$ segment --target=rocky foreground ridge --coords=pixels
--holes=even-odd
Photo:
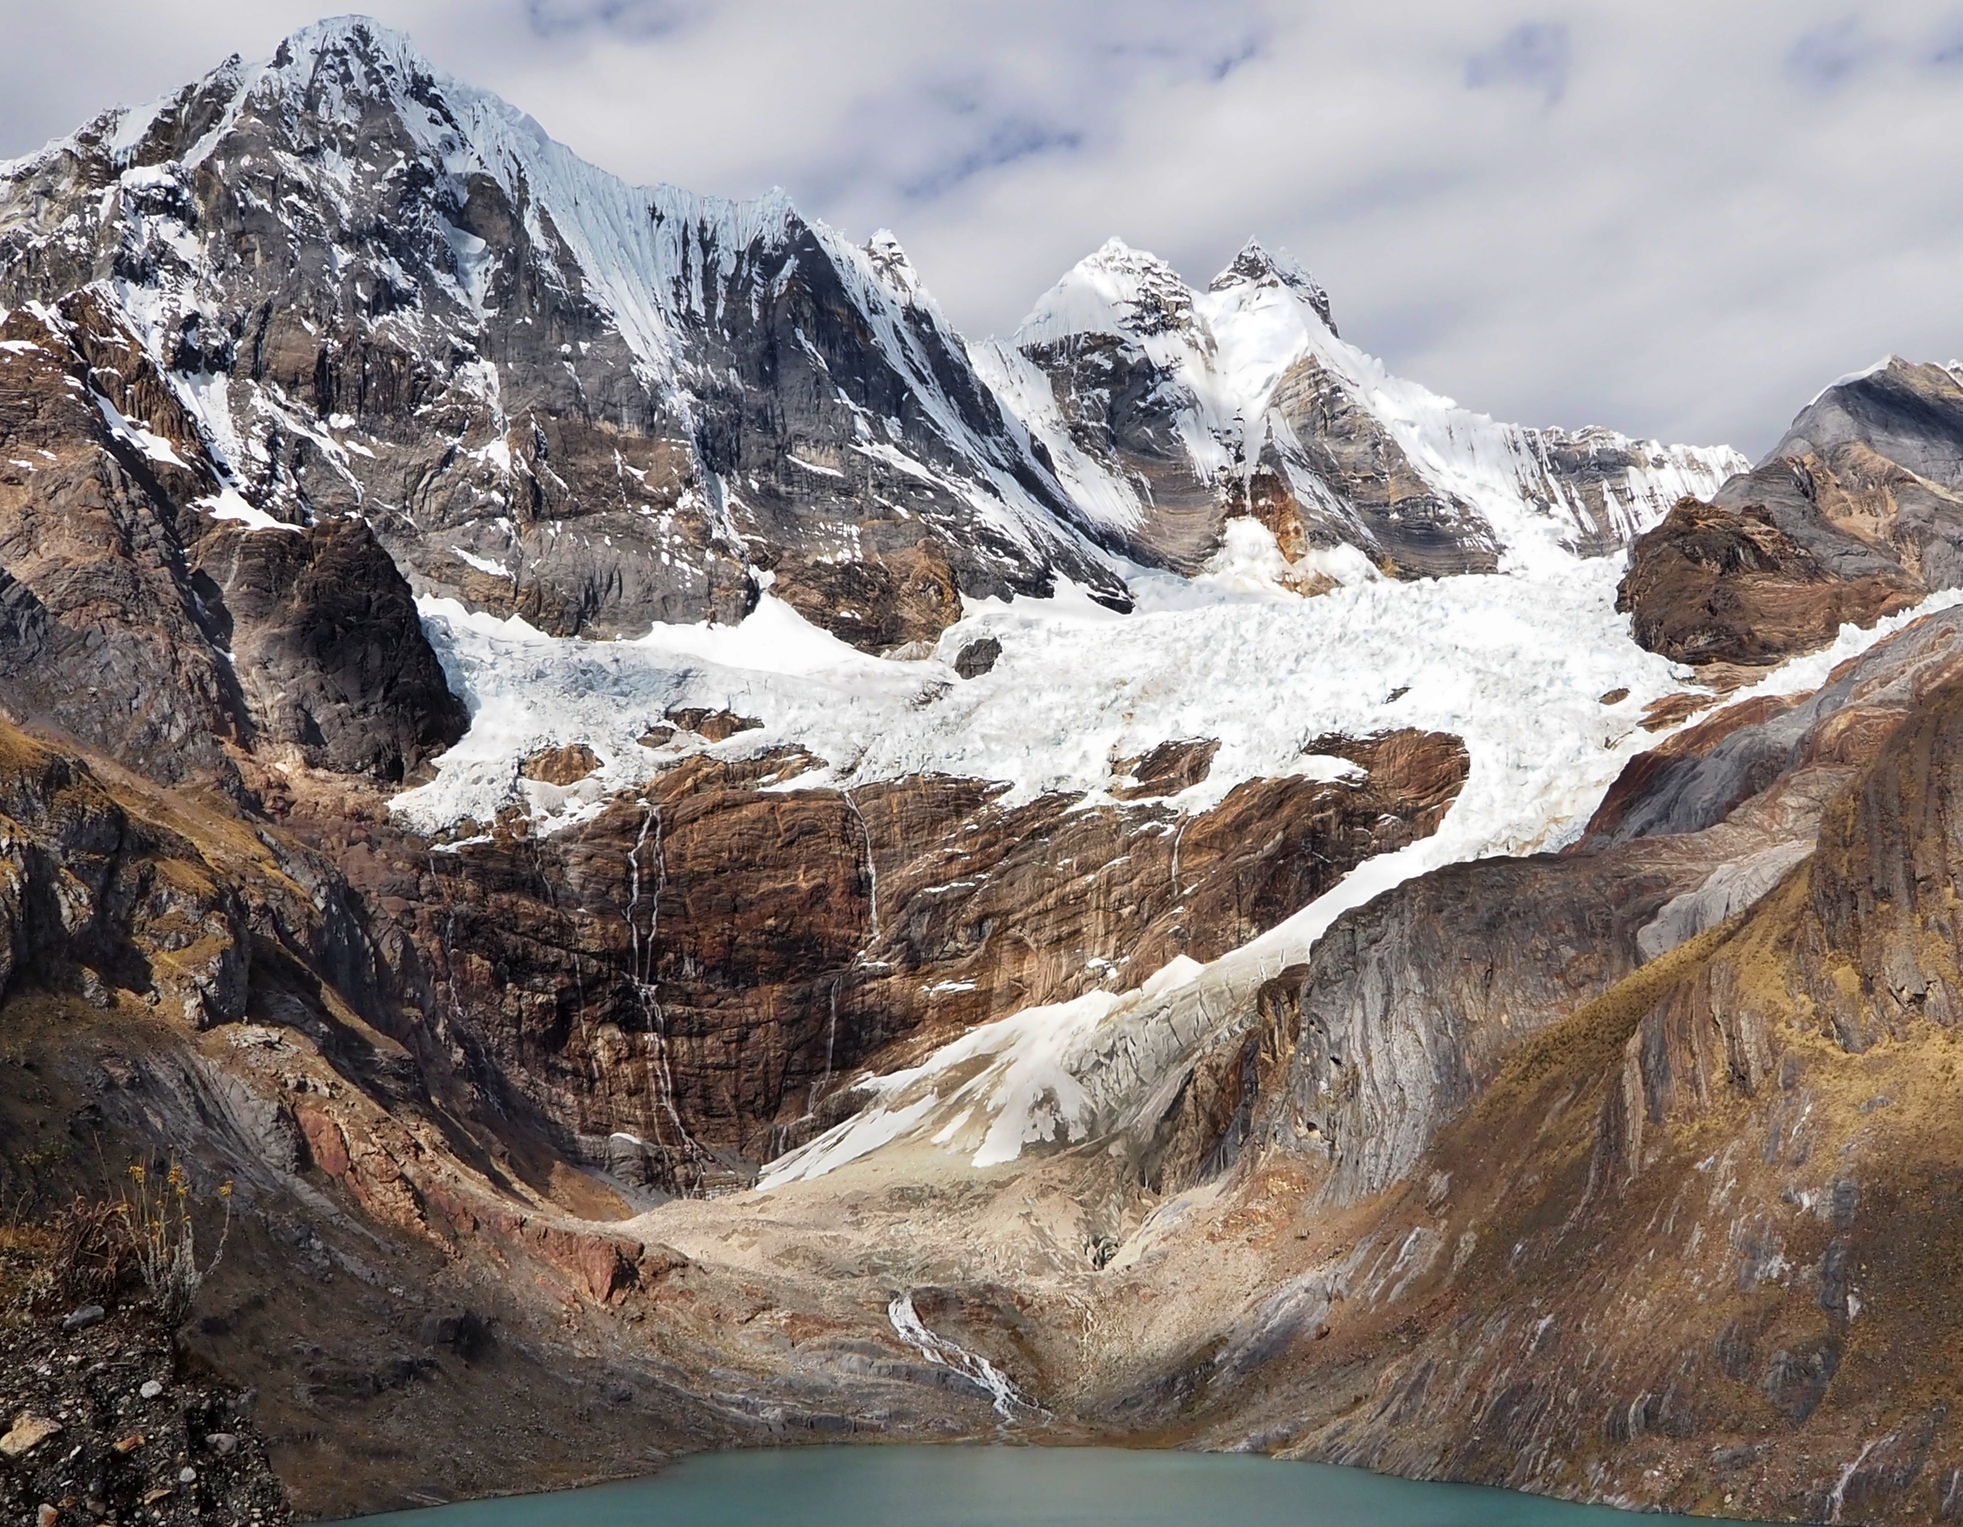
[[[1963,411],[1955,372],[1896,361],[1830,386],[1756,468],[1725,452],[1498,425],[1392,377],[1336,335],[1328,296],[1294,265],[1251,245],[1204,291],[1116,243],[1067,275],[1010,341],[961,342],[888,237],[857,247],[788,207],[622,187],[368,22],[336,21],[0,170],[0,1197],[31,1219],[134,1162],[181,1158],[199,1194],[231,1180],[237,1221],[171,1359],[270,1464],[303,1517],[640,1472],[690,1448],[819,1439],[998,1436],[1245,1448],[1636,1505],[1772,1518],[1922,1522],[1963,1517],[1963,1438],[1952,1421],[1956,948],[1949,798],[1962,708]],[[126,1289],[99,1333],[147,1319]]]

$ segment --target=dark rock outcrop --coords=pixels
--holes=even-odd
[[[0,330],[0,699],[12,718],[56,727],[165,782],[199,773],[231,777],[238,753],[291,756],[311,766],[395,784],[462,734],[468,722],[422,630],[408,586],[363,519],[350,518],[257,529],[204,512],[226,489],[197,427],[115,308],[87,291],[41,313],[15,312]]]
[[[1924,590],[1893,568],[1849,579],[1839,576],[1779,526],[1762,506],[1753,505],[1734,513],[1688,498],[1678,503],[1660,525],[1638,538],[1631,548],[1629,570],[1618,590],[1617,611],[1632,614],[1632,630],[1638,644],[1680,662],[1764,665],[1830,643],[1844,622],[1864,626],[1914,604]]]
[[[219,526],[196,543],[193,587],[216,589],[205,605],[216,641],[229,644],[231,664],[252,723],[251,742],[291,744],[312,767],[398,784],[464,733],[469,721],[423,633],[408,584],[363,520],[339,518],[288,533]]]
[[[998,638],[984,637],[968,643],[956,654],[954,666],[959,677],[966,679],[975,678],[993,670],[1002,653],[1002,645]]]

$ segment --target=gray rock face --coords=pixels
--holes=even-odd
[[[1063,524],[1072,507],[996,406],[890,236],[860,249],[797,214],[779,194],[749,204],[699,199],[668,187],[636,191],[580,162],[505,103],[438,74],[398,36],[358,19],[319,24],[287,40],[267,68],[228,63],[145,119],[114,111],[30,158],[0,167],[0,306],[50,299],[93,282],[103,305],[120,310],[210,453],[222,488],[289,525],[360,513],[421,593],[454,597],[564,634],[639,635],[654,621],[740,620],[766,585],[809,617],[872,650],[938,635],[967,595],[1046,594],[1061,572],[1114,606],[1128,606],[1126,587]]]
[[[1634,761],[1582,843],[1566,854],[1478,861],[1419,876],[1338,919],[1288,985],[1295,1015],[1285,1063],[1273,1067],[1247,1129],[1260,1140],[1328,1158],[1330,1200],[1347,1204],[1385,1189],[1407,1174],[1443,1128],[1529,1039],[1669,949],[1760,900],[1813,854],[1828,801],[1885,747],[1904,718],[1957,675],[1963,611],[1932,616],[1872,650],[1803,704],[1750,701]]]
[[[1339,919],[1315,950],[1297,997],[1300,1039],[1257,1125],[1269,1139],[1330,1157],[1334,1169],[1327,1192],[1335,1202],[1350,1202],[1380,1191],[1407,1173],[1441,1129],[1532,1033],[1615,983],[1641,963],[1634,937],[1664,902],[1697,884],[1694,869],[1661,855],[1627,882],[1603,865],[1545,856],[1458,866],[1422,877]]]
[[[1757,902],[1813,851],[1804,840],[1779,844],[1735,862],[1721,865],[1697,889],[1672,899],[1663,906],[1655,919],[1637,932],[1637,945],[1644,959],[1653,959]]]
[[[1910,363],[1892,355],[1878,367],[1832,385],[1797,416],[1787,434],[1751,472],[1728,483],[1714,501],[1727,509],[1762,504],[1776,524],[1844,580],[1902,572],[1931,591],[1963,584],[1963,381],[1948,367]]]

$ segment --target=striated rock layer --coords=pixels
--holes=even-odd
[[[689,1182],[717,1156],[763,1162],[851,1105],[845,1081],[889,1045],[920,1048],[1021,1008],[1138,984],[1178,955],[1209,961],[1307,905],[1361,860],[1432,832],[1466,777],[1467,758],[1455,738],[1400,732],[1358,742],[1317,741],[1317,750],[1348,749],[1356,778],[1251,780],[1197,816],[1148,800],[1094,809],[1062,794],[1007,808],[986,782],[926,777],[844,791],[777,789],[809,760],[770,753],[738,765],[692,757],[583,825],[534,841],[519,817],[482,842],[432,854],[399,832],[295,825],[331,854],[410,946],[426,1010],[461,1013],[506,1085],[566,1131],[565,1148],[604,1166],[622,1156],[621,1134],[650,1149],[630,1171],[668,1188]]]

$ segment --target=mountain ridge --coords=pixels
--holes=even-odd
[[[682,1450],[820,1439],[1117,1441],[1282,1453],[1640,1506],[1935,1522],[1963,1488],[1963,1436],[1951,1418],[1955,956],[1945,839],[1963,657],[1963,381],[1904,361],[1830,384],[1767,459],[1499,423],[1395,377],[1339,336],[1321,286],[1253,241],[1204,287],[1115,240],[1068,271],[1009,340],[962,340],[889,230],[857,245],[775,196],[741,204],[623,185],[361,19],[341,19],[0,170],[0,1195],[45,1219],[130,1161],[179,1160],[198,1222],[230,1182],[235,1230],[171,1356],[259,1394],[259,1432],[296,1508],[320,1516],[637,1473]]]
[[[397,503],[351,447],[324,421],[364,416],[340,396],[306,398],[308,336],[241,305],[268,290],[369,365],[418,374],[482,419],[458,440],[479,461],[474,493],[517,493],[537,458],[512,432],[525,404],[592,412],[676,443],[680,464],[667,472],[688,555],[569,553],[477,523],[459,525],[464,562],[401,522],[380,528],[419,591],[486,601],[485,568],[531,567],[542,586],[514,603],[547,628],[622,633],[629,618],[739,617],[765,570],[806,614],[873,651],[925,637],[961,594],[1042,593],[1056,569],[1104,599],[1124,601],[1123,574],[1083,546],[1082,531],[1126,554],[1191,570],[1220,549],[1223,519],[1248,512],[1271,520],[1289,560],[1359,542],[1372,562],[1416,572],[1494,565],[1507,536],[1483,522],[1525,504],[1528,520],[1557,506],[1568,470],[1541,450],[1536,489],[1521,474],[1466,501],[1468,475],[1409,437],[1391,444],[1449,520],[1442,562],[1392,557],[1353,507],[1358,466],[1308,459],[1285,439],[1235,443],[1225,406],[1180,426],[1196,522],[1164,549],[1124,532],[1143,510],[1125,472],[1054,474],[1065,447],[1024,377],[1002,395],[1031,404],[1013,424],[969,364],[1004,342],[963,344],[889,233],[860,245],[799,214],[781,190],[747,202],[628,184],[579,160],[518,109],[435,68],[401,33],[349,16],[297,31],[265,66],[229,61],[202,81],[140,109],[120,108],[0,171],[13,189],[0,211],[19,290],[109,278],[159,369],[235,374],[248,327],[255,356],[233,399],[181,386],[232,486],[279,519],[313,504]],[[1213,283],[1299,288],[1309,312],[1327,324],[1328,295],[1251,240]],[[811,316],[754,335],[765,307],[805,309],[785,281],[850,315],[861,334],[811,342]],[[809,396],[791,403],[764,343],[797,347],[811,386],[843,367],[842,409]],[[812,515],[750,502],[761,464],[794,503],[828,470],[845,501]],[[1589,548],[1599,550],[1659,513],[1660,487],[1623,514],[1605,498]],[[818,445],[808,461],[790,437],[750,455],[760,396]],[[83,185],[127,203],[85,261]],[[296,259],[295,237],[325,241],[332,269],[269,281],[253,274]],[[1720,453],[1664,455],[1690,490],[1741,462]],[[193,182],[219,164],[253,184],[201,211]],[[295,445],[330,463],[283,460],[252,415],[271,408]],[[252,251],[249,273],[198,232],[215,217]],[[894,524],[920,481],[941,498],[924,529]],[[516,329],[535,322],[578,332],[570,360]],[[543,283],[545,310],[506,315],[512,280]],[[1629,457],[1639,442],[1584,435],[1583,454]],[[1170,270],[1143,257],[1176,307],[1196,298]],[[290,229],[238,201],[307,209]],[[281,167],[262,192],[249,170],[255,146]],[[865,470],[831,444],[849,428]],[[1254,463],[1237,481],[1225,470],[1236,449]],[[424,229],[432,257],[404,243],[408,228]],[[1447,437],[1484,417],[1444,418]],[[572,479],[575,501],[598,486]],[[501,374],[521,358],[531,377]]]

